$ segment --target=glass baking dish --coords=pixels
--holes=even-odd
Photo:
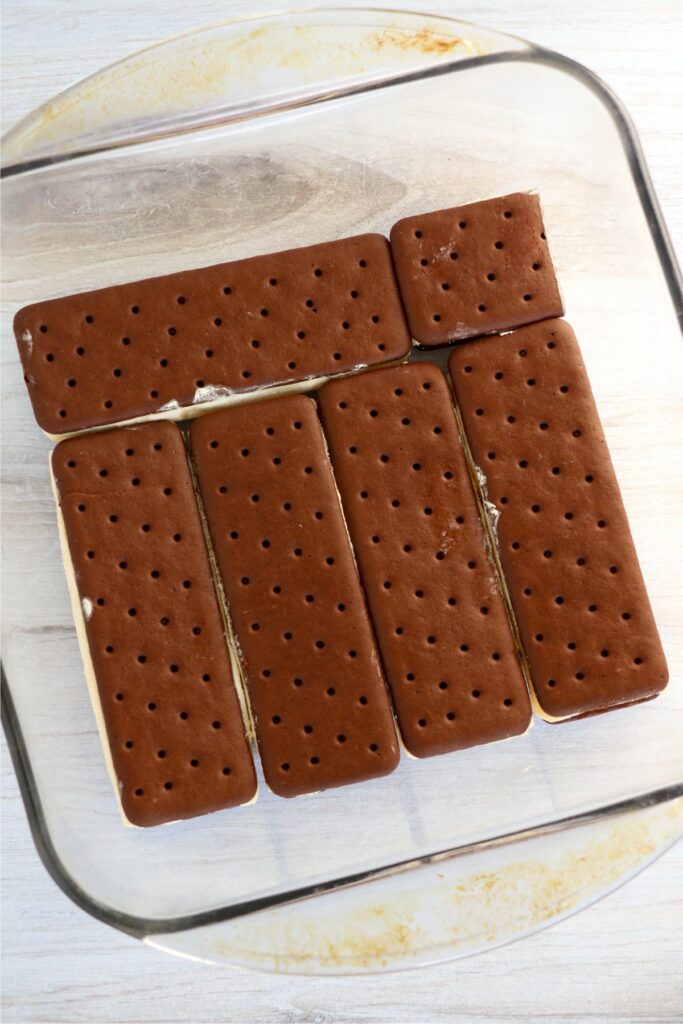
[[[681,282],[638,146],[623,109],[589,72],[555,53],[451,19],[380,9],[333,8],[219,24],[150,48],[80,83],[19,123],[4,139],[3,263],[3,706],[6,728],[37,844],[51,873],[79,904],[111,924],[140,937],[190,932],[303,899],[360,885],[369,893],[381,877],[405,875],[421,864],[502,845],[683,795],[683,593],[679,518],[683,437]],[[550,246],[571,322],[579,337],[617,471],[671,672],[668,690],[652,703],[559,726],[540,722],[522,738],[421,761],[405,758],[391,777],[292,801],[279,800],[262,785],[257,804],[148,831],[123,828],[104,763],[82,669],[60,555],[48,470],[50,444],[34,424],[12,335],[10,318],[21,305],[52,296],[369,231],[387,233],[395,220],[409,214],[530,188],[541,194]]]

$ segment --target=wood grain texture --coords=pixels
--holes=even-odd
[[[7,754],[3,748],[4,1020],[8,1022],[205,1021],[268,1022],[462,1022],[557,1021],[568,1024],[590,1021],[680,1021],[683,966],[683,844],[673,848],[654,867],[592,909],[524,942],[443,967],[378,978],[305,979],[263,976],[185,963],[148,949],[86,916],[64,897],[49,878],[35,853]],[[526,37],[580,60],[601,75],[626,104],[639,132],[664,214],[679,252],[683,244],[683,192],[680,181],[683,92],[679,56],[683,39],[683,10],[677,0],[575,0],[565,17],[551,0],[521,0],[513,6],[500,0],[429,0],[428,8]],[[163,0],[115,0],[105,6],[96,0],[5,0],[2,129],[74,81],[144,45],[192,27],[246,13],[243,0],[194,0],[192,5],[169,4]],[[280,0],[258,0],[252,13],[281,8]]]

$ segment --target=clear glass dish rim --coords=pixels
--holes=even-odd
[[[683,779],[669,786],[647,791],[616,802],[471,843],[462,844],[325,881],[200,912],[168,918],[152,918],[124,913],[92,897],[68,872],[53,843],[4,666],[0,660],[0,688],[3,725],[34,843],[44,866],[59,888],[78,906],[93,917],[140,940],[158,934],[176,933],[235,919],[400,874],[416,868],[493,847],[520,842],[531,837],[567,830],[584,824],[664,803],[683,796]],[[525,50],[505,50],[439,63],[403,73],[393,73],[386,78],[335,89],[302,101],[306,104],[337,99],[345,95],[361,95],[368,92],[495,63],[524,62],[550,66],[575,79],[599,98],[615,125],[669,291],[677,320],[683,333],[683,280],[636,132],[625,107],[598,76],[579,63],[556,52],[525,42]],[[280,12],[276,15],[235,19],[192,31],[196,32],[251,20],[257,21],[286,15],[332,13],[393,13],[409,16],[425,16],[425,12],[364,7],[335,9],[318,7]],[[23,174],[51,164],[103,151],[95,148],[84,153],[75,152],[1,168],[0,178]],[[146,138],[122,140],[102,148],[107,150],[151,140]],[[461,20],[436,15],[434,20],[462,24]],[[164,132],[170,137],[177,133]]]

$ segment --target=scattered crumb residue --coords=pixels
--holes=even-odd
[[[355,971],[407,966],[418,958],[429,960],[469,952],[522,935],[584,906],[631,874],[680,832],[683,821],[683,799],[653,809],[577,829],[575,835],[556,837],[544,836],[511,846],[503,851],[485,851],[474,856],[471,869],[457,859],[443,862],[437,872],[425,869],[405,878],[399,889],[395,879],[380,883],[364,900],[362,890],[326,897],[234,922],[227,933],[209,930],[201,950],[203,956],[279,971]]]
[[[235,91],[231,83],[255,83],[265,97],[269,95],[271,86],[263,87],[264,67],[275,80],[275,92],[295,71],[307,86],[377,72],[377,65],[402,67],[411,59],[423,63],[455,55],[468,57],[485,51],[472,40],[432,29],[428,23],[414,31],[391,25],[334,43],[315,25],[278,26],[277,38],[270,21],[252,28],[236,24],[232,36],[209,36],[205,31],[191,32],[139,52],[75,85],[28,116],[9,137],[10,159],[54,149],[88,146],[101,138],[118,139],[142,119],[177,113],[179,103],[194,110],[223,106]]]
[[[432,262],[443,262],[450,259],[451,255],[455,248],[455,242],[451,242],[441,247],[434,252],[432,256]]]
[[[246,661],[243,649],[236,634],[232,634],[232,640],[239,664],[242,669],[246,669]],[[229,607],[226,600],[226,608],[229,613]]]
[[[464,340],[471,337],[472,331],[471,326],[462,322],[457,322],[453,330],[448,331],[448,339],[452,341],[460,340]]]
[[[212,385],[206,385],[196,389],[192,402],[193,405],[212,401],[222,398],[228,397],[234,394],[233,389],[224,386]]]
[[[487,499],[484,499],[484,504],[494,536],[497,538],[497,527],[501,512],[494,503]]]
[[[428,55],[441,55],[449,53],[457,49],[464,49],[472,53],[476,51],[470,41],[456,36],[438,35],[425,28],[417,32],[410,33],[393,28],[388,28],[370,37],[369,42],[371,49],[378,51],[389,49],[404,51],[415,50]]]
[[[440,541],[441,550],[447,554],[450,550],[451,546],[455,539],[455,525],[451,526],[447,525],[442,531]]]
[[[473,467],[475,475],[484,495],[488,494],[487,493],[487,480],[485,475],[480,467],[475,463],[473,463]]]

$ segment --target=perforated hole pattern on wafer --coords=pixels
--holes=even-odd
[[[504,606],[485,547],[484,538],[446,383],[438,368],[424,363],[371,373],[359,380],[330,384],[321,392],[320,407],[340,490],[405,741],[413,753],[433,753],[522,731],[529,718],[529,705]],[[512,720],[510,709],[518,702],[520,711]]]
[[[391,233],[391,244],[405,306],[413,335],[420,344],[431,346],[504,329],[562,313],[562,306],[549,253],[537,196],[518,193],[463,206],[409,217],[395,224]]]
[[[130,819],[145,825],[202,812],[251,798],[255,784],[217,603],[182,440],[177,428],[169,424],[151,424],[131,430],[119,430],[66,441],[54,451],[54,470],[81,601],[89,608],[86,630],[116,772],[122,783],[122,799]]]
[[[278,383],[338,374],[346,370],[406,356],[410,345],[386,240],[377,234],[358,237],[71,296],[27,307],[16,314],[15,331],[36,416],[43,427],[55,434],[153,413],[170,403],[185,406]],[[31,347],[20,341],[27,330],[32,338]]]
[[[502,510],[497,524],[501,555],[539,697],[552,714],[574,713],[640,696],[661,685],[667,674],[619,492],[576,341],[569,326],[557,320],[496,339],[451,358],[450,366],[473,453],[486,475],[489,499]]]
[[[396,762],[396,741],[373,640],[315,410],[309,399],[296,397],[231,410],[197,421],[191,432],[193,457],[255,712],[260,750],[270,786],[287,795],[381,774]]]

